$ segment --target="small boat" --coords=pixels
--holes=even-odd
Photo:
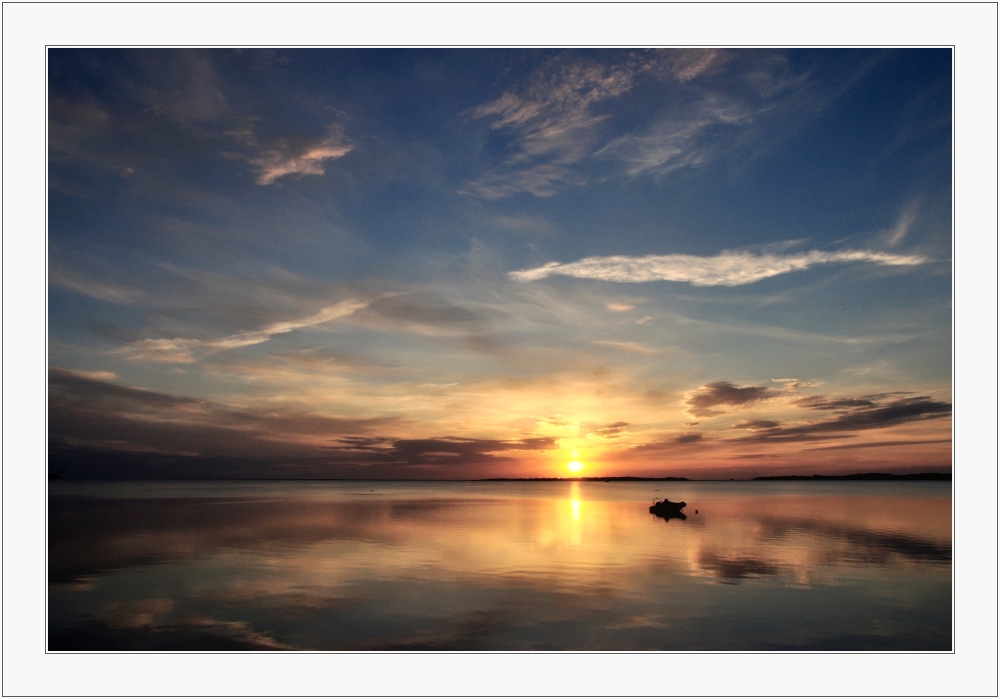
[[[649,507],[649,512],[658,515],[671,515],[675,516],[681,514],[681,510],[686,506],[686,502],[672,502],[666,499],[654,501],[653,505]]]

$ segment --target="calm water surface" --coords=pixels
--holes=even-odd
[[[951,650],[951,484],[927,482],[715,483],[445,482],[51,482],[49,486],[49,650]],[[662,519],[647,513],[654,496],[687,501],[686,519]]]

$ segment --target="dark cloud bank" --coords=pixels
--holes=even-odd
[[[510,461],[503,452],[555,449],[555,439],[547,437],[512,440],[470,439],[455,437],[417,439],[371,436],[371,432],[383,432],[400,424],[398,418],[341,419],[294,411],[241,410],[193,398],[124,386],[54,367],[49,372],[49,471],[62,477],[121,478],[188,478],[211,477],[271,478],[304,478],[479,477],[477,469]],[[327,447],[314,446],[318,439],[330,443]]]
[[[732,425],[731,429],[749,432],[743,436],[726,438],[711,438],[700,432],[686,432],[660,441],[639,445],[633,449],[642,451],[671,450],[681,446],[705,443],[738,443],[753,444],[797,442],[817,443],[834,440],[849,439],[858,431],[873,430],[910,423],[951,417],[952,405],[928,396],[912,396],[902,391],[853,397],[829,397],[821,394],[792,400],[791,405],[807,411],[833,413],[832,417],[816,421],[806,420],[792,424],[766,419],[746,419]],[[690,413],[699,417],[712,417],[728,411],[715,409],[721,406],[740,409],[789,394],[780,390],[762,386],[739,387],[727,381],[717,381],[703,386],[689,395],[686,401]],[[866,444],[841,444],[816,448],[808,451],[883,446],[900,446],[925,443],[939,443],[946,440],[896,440]],[[762,458],[774,455],[744,454],[739,458]]]
[[[836,416],[825,420],[790,426],[772,421],[749,421],[740,425],[751,429],[753,434],[728,441],[743,442],[785,442],[822,440],[832,435],[887,427],[951,416],[952,407],[950,403],[935,400],[928,396],[909,397],[886,400],[884,395],[831,400],[823,396],[804,398],[793,403],[799,407],[816,410],[833,410]]]

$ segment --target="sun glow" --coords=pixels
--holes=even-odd
[[[579,454],[578,450],[574,449],[571,453],[573,460],[568,463],[567,467],[570,471],[575,473],[581,471],[585,466],[582,462],[578,460]]]

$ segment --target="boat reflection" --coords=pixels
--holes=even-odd
[[[683,521],[687,520],[687,516],[683,513],[678,511],[673,512],[669,511],[659,511],[653,513],[654,517],[665,521],[669,521],[673,519]]]

